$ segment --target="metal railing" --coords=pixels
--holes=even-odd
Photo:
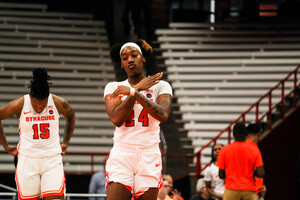
[[[195,154],[196,158],[196,171],[195,176],[199,177],[201,172],[211,163],[206,164],[204,167],[201,167],[201,152],[212,144],[216,144],[217,139],[226,132],[228,133],[228,144],[232,143],[231,142],[231,134],[232,126],[239,121],[245,123],[246,119],[246,115],[253,109],[255,108],[255,123],[259,123],[265,118],[267,117],[267,126],[268,130],[272,130],[272,113],[276,108],[280,107],[280,117],[284,119],[285,113],[285,102],[286,98],[292,96],[292,107],[296,108],[297,98],[296,100],[297,94],[297,90],[300,86],[298,82],[297,75],[299,73],[300,65],[299,65],[282,80],[272,88],[256,102],[253,104],[244,112],[236,119],[232,122],[216,136],[209,142],[205,145]],[[259,107],[262,101],[268,97],[268,111],[264,112],[260,117]],[[272,104],[272,99],[274,90],[280,88],[281,90],[281,97],[279,102]],[[291,91],[285,94],[286,87],[285,89],[286,82],[292,77],[293,85]]]

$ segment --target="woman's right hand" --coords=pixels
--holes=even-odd
[[[14,156],[17,155],[18,151],[17,152],[17,147],[10,145],[6,145],[8,146],[4,147],[5,151]]]
[[[155,84],[159,83],[159,79],[161,79],[163,75],[163,72],[160,72],[151,76],[149,76],[143,79],[133,87],[138,91],[146,90],[153,86],[153,85],[157,85]]]

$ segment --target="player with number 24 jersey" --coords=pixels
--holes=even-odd
[[[138,101],[136,101],[130,116],[122,126],[116,128],[114,134],[114,141],[129,144],[137,144],[141,146],[151,146],[159,143],[160,141],[159,134],[160,128],[159,126],[160,122],[154,118],[142,107]],[[160,82],[147,90],[139,91],[144,95],[151,101],[156,102],[157,97],[161,94],[168,94],[172,95],[172,89],[169,83],[160,79]],[[104,96],[111,93],[115,90],[121,85],[128,86],[126,87],[131,87],[127,80],[120,82],[112,82],[108,84],[105,89]],[[123,102],[127,97],[127,95],[119,95],[119,96]]]

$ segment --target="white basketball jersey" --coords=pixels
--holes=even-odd
[[[19,120],[19,128],[20,140],[18,146],[18,150],[20,154],[31,157],[48,157],[56,155],[61,153],[61,150],[59,138],[59,114],[55,105],[51,94],[49,94],[48,101],[47,105],[44,110],[40,113],[35,112],[32,107],[30,98],[29,94],[24,96],[24,103],[22,111]]]
[[[151,146],[160,142],[159,134],[160,130],[160,125],[159,127],[160,122],[154,118],[140,105],[138,101],[136,101],[131,114],[125,123],[121,126],[116,128],[114,134],[114,141],[120,142],[122,143],[133,144],[141,146]],[[168,94],[172,95],[172,90],[170,85],[168,82],[160,80],[160,82],[147,90],[141,91],[139,92],[144,95],[151,101],[156,102],[157,98],[160,94]],[[120,82],[111,82],[106,85],[104,93],[104,98],[108,94],[112,94],[113,92],[118,86],[122,85],[132,88],[127,80]],[[122,103],[127,97],[127,95],[120,95]]]

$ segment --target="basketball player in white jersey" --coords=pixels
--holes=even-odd
[[[143,69],[143,64],[145,60],[152,52],[152,47],[143,40],[137,40],[139,41],[116,45],[111,50],[111,57],[114,62],[121,63],[121,67],[126,71],[128,79],[120,82],[111,82],[106,85],[104,94],[105,100],[106,110],[111,120],[116,127],[114,134],[114,145],[109,155],[106,165],[107,200],[129,200],[132,198],[142,200],[157,200],[158,189],[162,187],[162,168],[161,153],[159,147],[160,138],[159,137],[160,128],[159,124],[167,120],[171,111],[172,91],[170,84],[165,81],[161,80],[163,73],[158,73],[152,76],[145,77]]]
[[[52,78],[47,74],[47,70],[43,68],[37,68],[33,70],[33,80],[31,81],[29,94],[23,96],[5,105],[0,107],[0,141],[4,149],[12,155],[18,155],[18,161],[15,175],[18,192],[18,198],[21,200],[33,200],[43,198],[43,200],[60,199],[64,199],[65,185],[65,180],[62,161],[62,155],[65,154],[74,130],[75,122],[75,115],[73,110],[67,101],[55,95],[50,93],[48,80]],[[16,116],[19,118],[19,130],[20,140],[17,147],[8,144],[1,122],[1,120]],[[60,146],[59,133],[59,118],[62,114],[66,119],[66,121],[62,144]]]

